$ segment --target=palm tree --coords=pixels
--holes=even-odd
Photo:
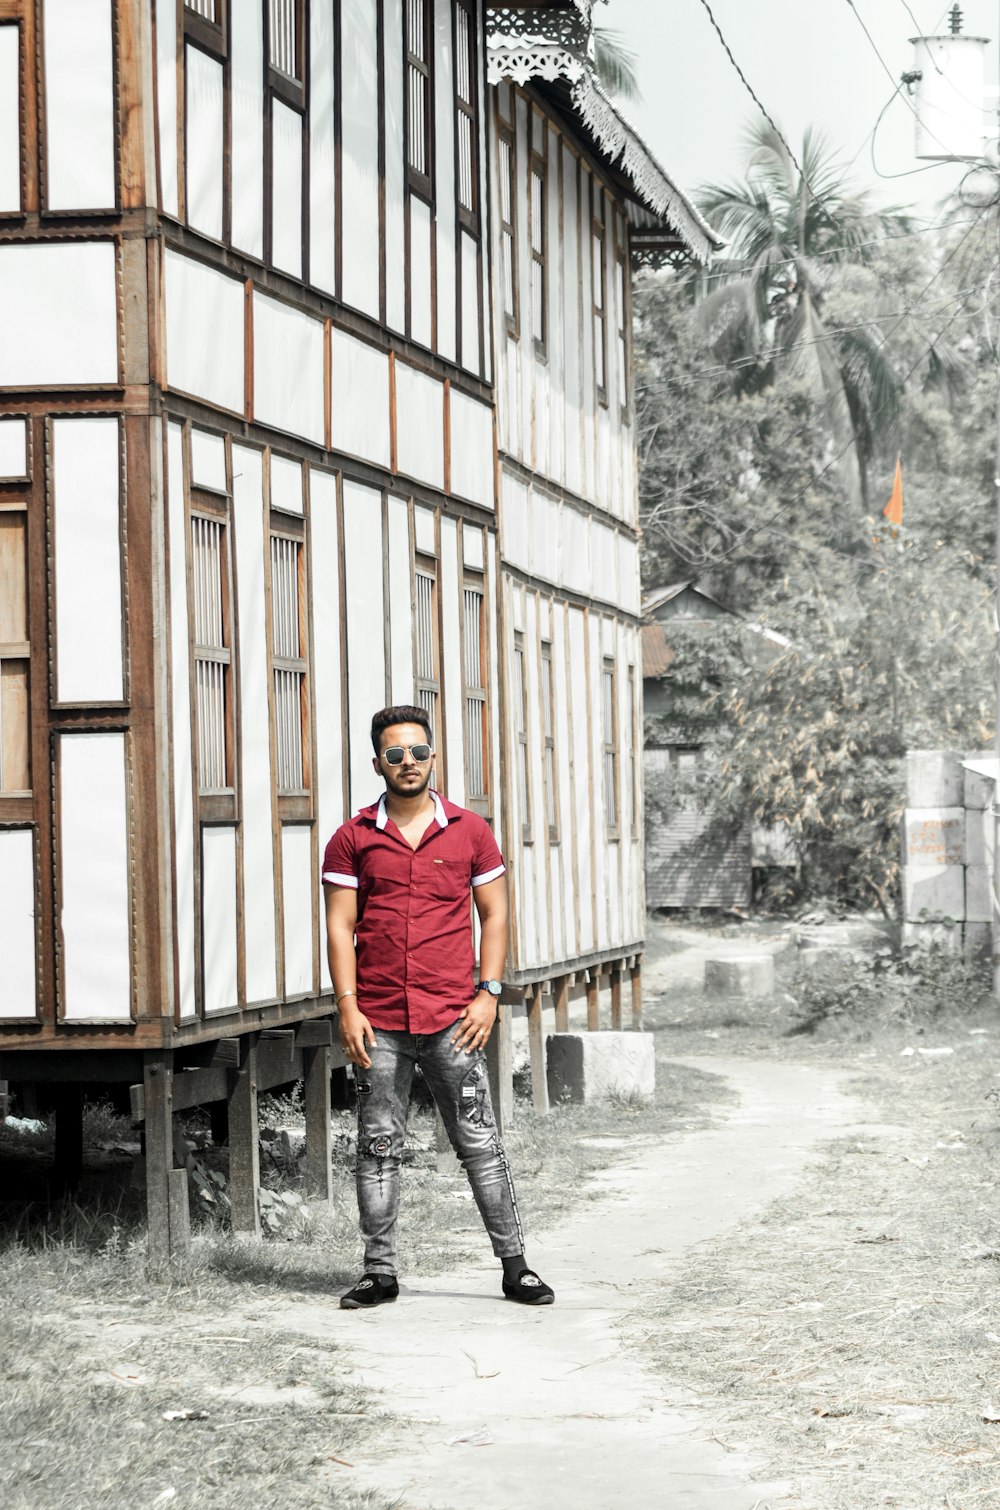
[[[625,46],[621,33],[616,30],[594,26],[591,35],[592,63],[599,82],[607,94],[627,100],[641,99],[636,72],[637,55]]]
[[[875,211],[864,195],[851,192],[821,137],[808,130],[805,135],[799,170],[779,132],[765,122],[751,131],[751,150],[745,182],[707,186],[699,196],[699,207],[730,246],[729,257],[718,260],[701,284],[713,291],[701,296],[701,316],[720,358],[737,363],[738,382],[745,389],[769,385],[780,368],[806,380],[825,418],[830,446],[859,523],[866,499],[866,465],[875,435],[896,417],[899,388],[877,324],[847,329],[827,326],[822,313],[826,294],[838,264],[870,264],[879,239],[907,225],[898,210]]]

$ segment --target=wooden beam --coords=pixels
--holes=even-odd
[[[149,1262],[154,1269],[169,1264],[172,1254],[170,1215],[170,1177],[173,1167],[173,1072],[171,1055],[162,1051],[146,1053],[145,1058],[142,1089],[146,1115],[145,1124],[145,1149]]]
[[[570,978],[564,975],[556,978],[553,982],[553,989],[555,1012],[555,1023],[556,1031],[561,1033],[569,1031],[569,1018],[568,1011]]]
[[[330,1145],[331,1131],[331,1100],[330,1095],[331,1049],[329,1045],[308,1048],[304,1052],[304,1089],[306,1144],[304,1167],[304,1188],[309,1197],[330,1204],[333,1192]]]
[[[596,1031],[600,1028],[599,1005],[599,974],[596,969],[589,972],[586,987],[587,1011],[587,1026],[589,1031]]]
[[[542,984],[538,983],[532,987],[528,1001],[528,1035],[531,1072],[533,1105],[536,1111],[547,1114],[550,1108],[547,1087],[542,1009]]]
[[[611,1026],[613,1031],[622,1031],[622,969],[616,966],[610,971],[611,1015]]]
[[[258,1064],[258,1052],[256,1036],[249,1038],[244,1067],[234,1076],[229,1098],[229,1147],[231,1219],[233,1232],[260,1237],[259,1195]]]
[[[641,1031],[643,1024],[642,997],[642,973],[641,956],[638,956],[630,972],[632,1004],[632,1025],[634,1030]]]

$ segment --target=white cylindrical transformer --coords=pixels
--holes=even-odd
[[[912,101],[916,115],[916,157],[929,160],[973,160],[983,157],[989,132],[985,107],[985,64],[988,39],[958,34],[913,38],[915,80]]]

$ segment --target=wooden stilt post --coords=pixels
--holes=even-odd
[[[171,1051],[149,1051],[144,1054],[143,1101],[149,1263],[154,1268],[166,1266],[174,1253],[171,1235],[171,1176],[173,1172],[173,1057]]]
[[[537,982],[530,989],[528,995],[528,1035],[532,1085],[532,1097],[535,1110],[544,1113],[549,1112],[542,1009],[543,987],[541,982]]]
[[[556,1031],[561,1033],[569,1030],[568,1000],[569,996],[569,977],[564,975],[557,978],[553,983]]]
[[[632,999],[632,1026],[637,1031],[641,1031],[643,1023],[642,1010],[642,955],[636,957],[635,961],[630,971]]]
[[[497,1020],[489,1041],[486,1053],[491,1099],[497,1126],[502,1135],[513,1123],[513,1058],[511,1010],[508,1004],[501,1002],[499,1006]]]
[[[304,1168],[304,1189],[310,1198],[330,1204],[333,1190],[330,1141],[331,1129],[331,1107],[330,1084],[332,1049],[328,1045],[303,1049],[305,1125],[306,1141]]]
[[[611,1013],[611,1026],[613,1031],[622,1031],[622,970],[617,963],[610,973]]]
[[[59,1083],[54,1088],[55,1094],[56,1116],[54,1160],[54,1175],[56,1188],[62,1193],[72,1192],[78,1186],[83,1166],[82,1111],[82,1086],[78,1083]]]
[[[586,988],[587,1010],[587,1026],[589,1031],[598,1031],[600,1026],[599,1009],[599,985],[600,981],[599,968],[595,967],[588,974]]]
[[[259,1201],[259,1157],[257,1091],[257,1034],[246,1037],[243,1064],[233,1079],[229,1096],[230,1193],[232,1230],[236,1233],[260,1236]]]

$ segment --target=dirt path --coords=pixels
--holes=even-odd
[[[740,1099],[720,1126],[662,1146],[643,1146],[640,1159],[605,1172],[596,1199],[583,1205],[572,1220],[529,1243],[528,1258],[557,1289],[557,1305],[537,1312],[502,1301],[494,1262],[432,1280],[404,1276],[399,1302],[369,1314],[294,1303],[271,1309],[271,1320],[305,1333],[335,1334],[338,1344],[347,1347],[357,1379],[376,1391],[397,1420],[388,1426],[376,1453],[331,1473],[355,1489],[374,1488],[413,1510],[551,1510],[571,1502],[581,1510],[610,1510],[644,1503],[679,1510],[742,1510],[781,1504],[785,1486],[752,1481],[755,1463],[713,1439],[713,1418],[692,1395],[670,1394],[620,1340],[618,1323],[630,1315],[641,1319],[644,1302],[697,1245],[724,1241],[729,1230],[796,1185],[819,1142],[863,1130],[863,1107],[843,1093],[838,1073],[808,1066],[698,1057],[689,1063],[725,1077]]]

